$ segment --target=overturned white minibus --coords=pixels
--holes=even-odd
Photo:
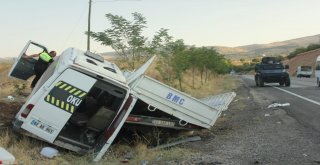
[[[188,95],[170,87],[143,74],[155,57],[153,57],[137,70],[126,77],[125,77],[120,69],[114,64],[105,60],[99,55],[88,52],[84,52],[74,48],[69,48],[56,58],[43,75],[38,82],[30,95],[15,117],[14,126],[15,130],[28,135],[81,154],[92,151],[94,156],[93,160],[96,161],[100,160],[110,146],[125,122],[132,124],[140,124],[178,129],[191,129],[195,127],[210,128],[215,122],[220,115],[222,109],[217,109]],[[27,58],[22,57],[30,47],[36,47],[46,51],[46,47],[32,41],[29,41],[20,54],[10,71],[9,76],[25,80],[34,75],[33,67],[37,59]],[[156,115],[157,113],[166,114],[166,119],[162,118]]]

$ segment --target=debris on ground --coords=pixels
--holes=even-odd
[[[270,104],[267,108],[272,108],[279,107],[290,106],[290,103],[282,103],[284,104],[278,103],[272,103],[274,104]]]
[[[152,149],[161,149],[170,147],[180,144],[188,142],[199,141],[201,140],[201,137],[199,136],[194,136],[192,137],[188,137],[181,140],[176,141],[174,142],[161,145],[158,146]]]
[[[58,153],[58,150],[55,149],[50,147],[46,147],[42,148],[42,149],[40,153],[41,155],[47,158],[52,158],[58,155],[59,151]]]
[[[12,96],[10,95],[6,97],[11,101],[14,101],[16,99]]]

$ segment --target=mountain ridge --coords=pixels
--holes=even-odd
[[[286,56],[291,52],[292,52],[296,49],[301,47],[305,47],[311,44],[320,44],[320,34],[316,34],[318,35],[315,35],[303,37],[281,41],[274,42],[265,44],[255,44],[239,46],[235,47],[217,46],[213,46],[219,53],[225,55],[226,58],[231,59],[252,58],[254,58],[258,56],[262,56],[263,54],[267,56]]]

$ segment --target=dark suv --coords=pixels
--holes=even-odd
[[[263,87],[265,82],[268,83],[279,83],[279,85],[291,86],[290,85],[290,79],[289,75],[286,70],[287,69],[290,67],[287,65],[284,66],[281,62],[277,61],[275,57],[263,57],[261,63],[257,64],[256,63],[255,70],[256,74],[255,75],[255,80],[256,86]]]

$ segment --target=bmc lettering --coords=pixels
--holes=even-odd
[[[170,100],[171,101],[180,105],[184,105],[183,104],[185,100],[186,99],[184,99],[181,97],[177,95],[173,95],[175,94],[169,92],[166,97],[166,99]]]
[[[76,106],[79,106],[82,101],[82,100],[72,95],[70,95],[69,97],[68,95],[67,102]]]

